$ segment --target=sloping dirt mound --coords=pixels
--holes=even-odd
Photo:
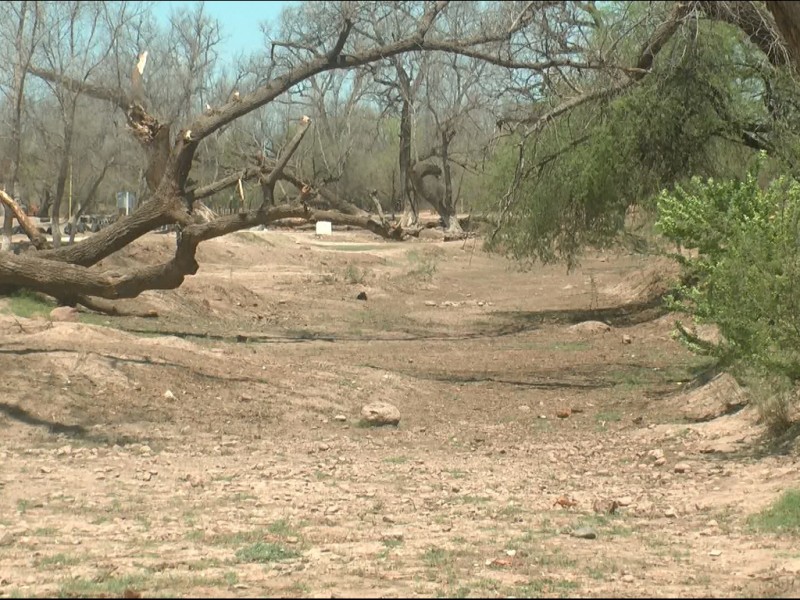
[[[616,284],[602,288],[601,293],[613,301],[622,304],[646,302],[654,300],[665,293],[678,281],[680,272],[679,267],[675,262],[664,259],[632,273]]]
[[[747,394],[731,375],[724,373],[716,377],[701,387],[679,396],[674,400],[682,405],[681,411],[685,417],[694,421],[708,421],[736,411],[744,407],[748,402]]]

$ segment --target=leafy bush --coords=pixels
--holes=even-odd
[[[693,252],[693,257],[677,256],[685,270],[685,284],[668,300],[671,308],[692,314],[698,322],[716,322],[724,339],[718,346],[705,344],[683,331],[683,338],[697,349],[714,354],[726,365],[739,369],[740,373],[767,384],[774,391],[762,405],[773,422],[788,419],[786,407],[775,405],[776,400],[783,398],[785,403],[796,396],[792,391],[800,376],[800,183],[790,178],[777,178],[765,190],[759,186],[758,177],[761,160],[742,181],[691,180],[689,184],[662,192],[658,200],[659,218],[657,225],[667,238]]]

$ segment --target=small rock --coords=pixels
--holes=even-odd
[[[666,464],[666,459],[662,457],[655,460],[654,465],[657,466],[661,466],[665,464]]]
[[[347,421],[347,417],[344,415],[339,414],[339,415],[334,416],[334,420],[336,421],[343,422]]]
[[[69,445],[59,447],[56,453],[58,457],[59,456],[67,455],[71,454],[72,450],[71,446]]]
[[[622,337],[622,343],[625,344],[631,344],[632,342],[633,341],[631,336],[626,334],[625,333]]]
[[[147,445],[142,445],[139,449],[139,453],[143,455],[148,454],[152,452],[151,448]]]
[[[664,516],[668,518],[677,518],[678,515],[676,510],[672,507],[668,507],[664,512]]]
[[[690,471],[691,467],[686,463],[681,462],[683,463],[677,463],[674,467],[674,472],[677,473],[685,473],[689,471]]]
[[[717,557],[721,556],[722,552],[720,550],[716,549],[712,549],[709,553],[709,556],[713,557]]]
[[[486,304],[485,303],[484,301],[478,301],[477,304],[477,306],[482,307]]]
[[[77,322],[79,319],[79,314],[76,308],[68,306],[61,306],[53,309],[50,313],[50,318],[52,321],[63,322]]]
[[[317,449],[320,451],[326,451],[330,449],[330,446],[326,443],[321,442],[317,444]]]
[[[510,557],[514,557],[516,554],[516,550],[512,549],[509,549],[505,551],[505,554]]]
[[[570,534],[573,537],[583,539],[597,539],[597,533],[592,529],[587,527],[583,527],[572,531]]]
[[[630,496],[627,496],[619,498],[616,501],[619,506],[622,507],[627,507],[631,505],[633,501],[633,500]]]
[[[250,402],[254,400],[253,396],[249,394],[244,393],[240,395],[240,401],[245,402]]]
[[[661,458],[664,458],[664,454],[663,450],[659,449],[655,449],[648,451],[647,456],[653,459],[657,460]]]
[[[607,332],[611,330],[611,326],[605,323],[597,321],[586,321],[568,327],[568,331],[575,333],[597,334]]]
[[[176,397],[171,390],[166,390],[164,394],[164,398],[170,400],[176,400]]]
[[[630,574],[626,574],[621,578],[623,582],[628,583],[633,583],[635,580],[634,576]]]
[[[376,426],[389,425],[398,425],[401,417],[399,410],[394,405],[384,402],[374,402],[363,406],[361,413],[362,417],[366,423]]]
[[[363,291],[359,293],[356,298],[358,300],[365,301],[367,300],[367,296],[366,292]]]
[[[531,410],[529,406],[525,405],[522,405],[518,407],[518,410],[522,412],[528,412]]]
[[[436,302],[428,300],[429,301],[425,301],[424,304],[425,306],[434,307],[437,305]]]
[[[563,419],[568,418],[571,414],[571,409],[567,408],[565,409],[561,409],[557,411],[556,416],[561,419]]]

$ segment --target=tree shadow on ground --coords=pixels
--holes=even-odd
[[[461,332],[432,331],[428,328],[421,330],[411,330],[404,328],[382,334],[347,334],[306,329],[292,330],[276,334],[252,332],[236,334],[219,334],[206,331],[162,330],[157,331],[125,327],[120,329],[129,333],[149,335],[155,334],[183,338],[192,338],[234,343],[275,344],[317,342],[366,342],[377,341],[400,342],[439,341],[454,341],[504,337],[536,329],[543,325],[554,324],[573,324],[592,320],[604,322],[614,327],[626,327],[654,320],[667,313],[660,296],[647,302],[626,304],[622,306],[593,309],[569,309],[534,311],[498,311],[487,314],[490,320],[476,324],[471,331]]]
[[[146,441],[128,436],[112,436],[90,432],[85,426],[78,424],[66,424],[41,418],[14,404],[0,402],[0,415],[4,415],[8,418],[30,426],[46,428],[50,434],[62,435],[100,446],[110,446],[116,444],[122,446],[134,443],[142,443]]]

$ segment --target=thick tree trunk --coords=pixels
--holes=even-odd
[[[449,158],[449,146],[456,132],[450,129],[445,129],[441,135],[441,154],[444,189],[438,212],[442,218],[444,230],[448,233],[455,235],[459,235],[463,234],[463,230],[457,217],[457,211],[454,198],[452,186],[452,179]]]
[[[796,70],[800,70],[800,6],[795,2],[775,1],[769,0],[765,2],[767,8],[772,14],[779,30],[786,44],[789,56]]]
[[[410,102],[404,99],[401,110],[400,131],[399,172],[399,188],[400,196],[404,204],[404,213],[400,223],[403,228],[417,228],[419,221],[419,213],[417,200],[413,193],[410,185],[411,155],[411,139],[412,135],[411,110]]]

